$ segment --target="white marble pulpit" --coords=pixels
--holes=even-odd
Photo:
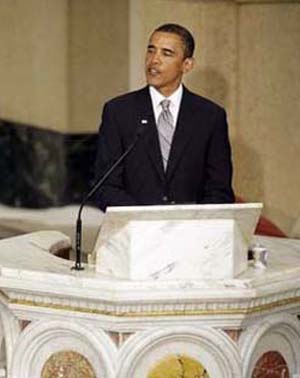
[[[261,206],[256,204],[239,205],[208,205],[200,208],[186,207],[139,208],[119,209],[109,211],[96,245],[94,257],[98,257],[97,265],[84,265],[84,271],[73,271],[74,262],[54,256],[58,251],[70,247],[70,238],[59,232],[43,231],[0,240],[0,378],[67,378],[74,376],[89,378],[195,378],[267,378],[271,377],[300,378],[300,241],[280,238],[256,237],[252,235]],[[267,251],[269,255],[266,267],[260,260],[247,261],[247,250],[250,243],[258,246],[257,251]],[[215,270],[211,263],[211,275],[204,263],[211,257],[221,259],[225,273],[222,277],[221,263]],[[103,257],[107,256],[107,272],[103,268]],[[147,253],[156,258],[156,263],[148,259]],[[133,265],[130,256],[138,259],[138,264]],[[232,260],[236,259],[238,268],[233,268]],[[174,252],[168,254],[169,241]],[[166,269],[170,261],[177,263]],[[187,265],[190,257],[193,263]]]
[[[194,279],[228,279],[233,278],[247,269],[247,251],[263,205],[257,203],[250,204],[151,206],[127,207],[114,207],[108,208],[95,246],[94,257],[96,261],[96,271],[112,277],[136,280],[150,280],[154,279],[163,280]]]
[[[87,378],[159,378],[174,377],[229,378],[278,377],[300,378],[300,323],[298,317],[300,313],[300,241],[266,237],[258,237],[252,240],[262,245],[269,251],[268,266],[263,270],[249,260],[246,270],[234,279],[139,280],[129,280],[106,276],[95,271],[94,267],[85,266],[85,270],[77,272],[70,269],[75,263],[53,256],[50,251],[56,251],[59,245],[65,248],[68,244],[68,237],[56,232],[44,232],[20,236],[0,241],[0,376],[7,378],[40,378],[77,376]]]

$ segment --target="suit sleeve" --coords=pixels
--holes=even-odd
[[[124,143],[122,138],[120,125],[115,113],[109,103],[104,106],[102,117],[102,121],[100,126],[98,138],[97,155],[95,169],[95,176],[97,180],[105,174],[114,163],[124,152]],[[125,206],[136,205],[136,201],[132,197],[126,190],[124,180],[124,163],[121,163],[111,174],[104,183],[104,184],[97,194],[96,198],[97,204],[101,210],[105,211],[107,206]]]
[[[219,108],[215,118],[213,131],[208,145],[205,175],[205,181],[204,194],[200,203],[230,203],[234,202],[234,195],[231,184],[232,178],[232,172],[231,149],[228,134],[228,128],[225,110]]]

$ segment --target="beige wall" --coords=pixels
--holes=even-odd
[[[68,118],[68,93],[66,83],[68,71],[67,73],[67,15],[68,7],[67,1],[57,0],[5,0],[0,2],[0,105],[0,118],[22,122],[52,129],[66,129]]]
[[[300,4],[246,4],[240,7],[239,16],[239,58],[238,81],[239,86],[238,111],[238,133],[234,143],[236,155],[235,156],[236,188],[249,200],[264,202],[266,214],[287,232],[289,232],[295,219],[300,216],[300,199],[299,195],[300,179],[299,159],[300,155],[300,79]]]
[[[185,83],[191,90],[209,97],[226,107],[230,117],[233,131],[235,122],[236,92],[236,35],[237,21],[236,17],[237,9],[234,3],[227,1],[217,3],[213,1],[171,0],[130,0],[131,29],[130,38],[130,85],[131,90],[144,84],[143,62],[145,49],[149,35],[155,27],[164,23],[173,22],[182,24],[192,31],[196,41],[196,49],[195,56],[196,64],[194,69],[185,79]]]
[[[0,118],[16,121],[48,129],[66,132],[89,132],[97,130],[99,121],[101,107],[104,100],[128,89],[128,6],[126,0],[8,0],[0,1],[0,36],[1,40],[0,57],[0,81],[1,85],[0,106]]]
[[[74,132],[90,132],[98,129],[103,103],[109,99],[128,90],[128,7],[127,0],[70,0],[70,35],[69,54],[70,93],[70,116],[69,131]]]

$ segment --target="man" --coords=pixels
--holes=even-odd
[[[131,151],[105,182],[98,196],[99,207],[104,210],[109,206],[199,203],[231,203],[235,199],[231,186],[232,172],[231,155],[225,111],[213,102],[192,93],[182,85],[182,77],[193,68],[194,39],[188,30],[178,24],[166,24],[157,28],[151,35],[146,52],[145,67],[147,86],[142,89],[116,98],[105,104],[99,135],[98,153],[96,165],[96,177],[101,177],[132,143],[139,134],[138,140]]]

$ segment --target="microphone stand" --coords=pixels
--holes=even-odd
[[[75,238],[76,248],[76,256],[75,265],[70,269],[79,271],[84,269],[81,262],[81,252],[82,230],[82,224],[81,215],[83,208],[88,200],[92,197],[95,193],[103,184],[110,175],[115,169],[126,157],[131,151],[134,147],[138,140],[142,132],[139,130],[134,140],[125,151],[115,162],[105,174],[101,177],[87,194],[82,201],[80,205],[77,217],[76,226],[76,234]]]

